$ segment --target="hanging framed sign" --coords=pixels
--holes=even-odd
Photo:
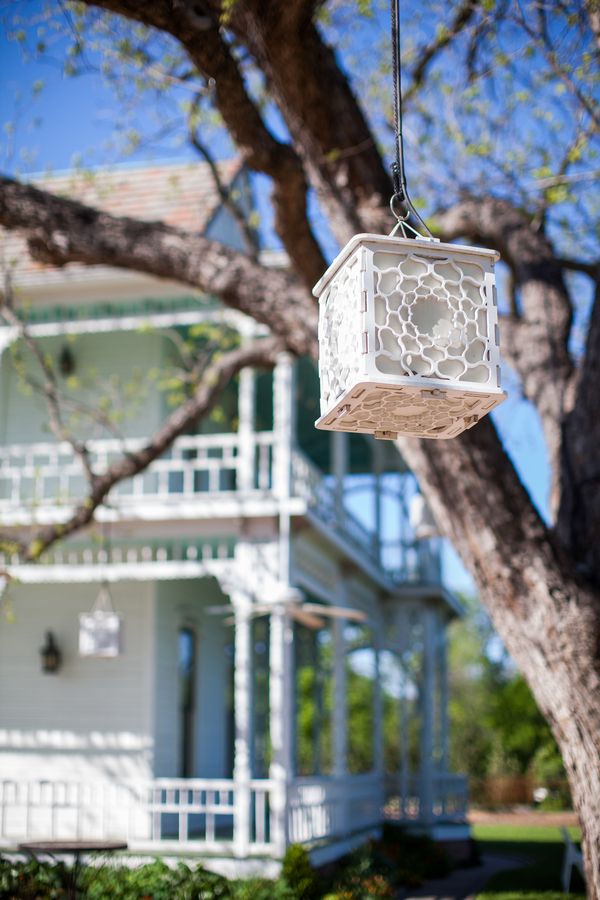
[[[79,617],[79,656],[109,658],[120,656],[121,651],[122,625],[122,616],[114,610],[112,599],[107,584],[103,584],[92,609],[89,613],[82,613]]]

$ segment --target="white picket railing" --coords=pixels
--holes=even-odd
[[[27,840],[123,839],[133,849],[153,849],[175,841],[180,848],[231,852],[235,839],[235,785],[231,779],[156,779],[151,782],[116,783],[112,782],[91,783],[55,781],[32,782],[8,780],[0,781],[0,846],[12,846]],[[267,779],[250,782],[250,820],[248,824],[248,841],[251,853],[266,852],[271,845],[270,826],[270,794],[273,786]]]
[[[165,851],[176,844],[178,850],[234,853],[237,840],[236,795],[235,782],[230,779],[181,779],[163,778],[147,782],[86,782],[0,780],[0,847],[14,846],[27,840],[121,839],[126,841],[131,849],[142,851]],[[468,796],[466,777],[438,772],[433,779],[433,804],[430,810],[423,809],[420,779],[411,775],[402,788],[400,775],[386,779],[385,792],[383,778],[370,774],[343,778],[309,777],[294,779],[289,788],[287,810],[288,841],[294,843],[307,843],[336,838],[380,824],[384,817],[396,821],[465,821]],[[273,783],[266,778],[250,781],[249,819],[245,824],[244,842],[250,855],[273,852],[274,837],[271,833]]]
[[[288,803],[288,829],[290,842],[305,843],[326,838],[341,837],[349,833],[380,824],[382,819],[383,795],[381,779],[371,775],[361,776],[350,776],[342,780],[327,778],[302,778],[295,781],[291,787]]]
[[[229,499],[239,495],[260,498],[273,497],[276,444],[274,432],[257,432],[240,438],[239,434],[192,435],[179,437],[166,453],[134,477],[120,482],[112,491],[109,499],[112,506],[144,516],[144,508],[153,519],[161,515],[172,516],[172,506],[183,502],[191,506],[201,498],[204,507],[207,497]],[[68,443],[48,442],[5,446],[0,448],[0,522],[7,524],[23,522],[29,517],[42,521],[65,512],[87,493],[82,466]],[[291,453],[291,494],[302,499],[315,517],[373,566],[384,569],[378,536],[362,524],[340,501],[331,481],[298,448]],[[430,541],[420,541],[406,547],[400,540],[397,550],[390,559],[390,577],[398,581],[439,581],[439,549]],[[145,439],[89,441],[87,446],[93,471],[99,475],[124,454],[140,450],[145,444]]]
[[[247,464],[240,451],[240,437],[236,434],[182,436],[176,440],[168,451],[142,472],[120,483],[112,493],[113,502],[132,500],[142,502],[195,496],[201,494],[236,491],[240,469]],[[0,511],[27,508],[33,511],[41,505],[69,506],[85,495],[86,485],[82,467],[68,443],[49,443],[13,444],[0,449]],[[274,436],[272,432],[258,432],[253,435],[247,451],[253,454],[251,490],[267,491],[271,488]],[[105,472],[109,465],[124,455],[142,449],[146,442],[143,438],[123,440],[90,440],[87,445],[92,469],[97,475]]]
[[[468,805],[468,780],[465,775],[453,773],[437,772],[432,775],[431,791],[425,791],[421,778],[417,775],[391,775],[386,778],[386,801],[385,808],[386,818],[397,821],[464,821],[467,813]]]
[[[379,544],[377,536],[362,524],[352,513],[337,502],[333,486],[323,475],[319,469],[309,458],[299,451],[292,453],[292,494],[304,499],[308,506],[322,522],[348,539],[360,550],[367,553],[373,562],[379,564]]]

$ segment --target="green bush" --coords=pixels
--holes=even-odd
[[[233,897],[237,900],[296,900],[297,895],[283,879],[273,881],[266,879],[256,878],[240,880],[234,883],[234,890]]]
[[[57,900],[65,897],[66,889],[68,882],[68,873],[64,864],[50,865],[33,860],[24,863],[11,861],[0,857],[0,900]]]
[[[308,852],[303,846],[295,844],[288,848],[282,862],[282,877],[294,894],[300,900],[312,900],[319,896],[319,887],[316,874],[310,863]]]
[[[333,895],[344,899],[349,897],[374,898],[394,896],[394,889],[400,886],[417,887],[427,878],[442,877],[450,871],[448,858],[442,848],[429,839],[408,835],[399,827],[385,827],[382,839],[359,848],[343,861]]]
[[[278,893],[271,887],[268,892],[249,894],[237,894],[234,883],[201,867],[192,868],[182,864],[173,869],[158,860],[152,863],[133,868],[107,866],[82,868],[79,879],[79,887],[81,894],[90,900],[142,900],[229,900],[246,897],[258,900],[292,900],[293,894]],[[70,874],[63,864],[50,864],[33,861],[25,863],[13,862],[0,858],[0,900],[64,900]]]
[[[448,863],[441,848],[429,840],[408,836],[400,828],[386,828],[382,839],[363,846],[331,868],[328,874],[313,870],[306,848],[292,844],[283,859],[281,877],[275,881],[259,878],[230,881],[199,866],[191,867],[182,863],[173,869],[160,860],[133,868],[111,864],[85,867],[80,871],[79,884],[81,895],[90,900],[187,900],[317,900],[322,897],[332,900],[376,900],[393,897],[396,888],[401,885],[416,887],[427,877],[442,876],[448,871]],[[70,873],[65,865],[35,862],[12,862],[0,857],[0,900],[65,900]]]
[[[153,863],[130,869],[125,867],[86,868],[83,882],[86,897],[90,900],[104,900],[109,897],[113,900],[139,900],[144,897],[153,900],[229,900],[234,897],[233,886],[224,877],[208,871],[200,866],[193,868],[181,863],[174,870],[158,859]]]

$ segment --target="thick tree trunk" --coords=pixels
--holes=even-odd
[[[413,469],[418,472],[435,516],[475,577],[483,600],[500,635],[531,688],[542,713],[547,718],[562,753],[574,803],[581,821],[588,897],[600,898],[600,593],[581,579],[536,511],[505,454],[491,422],[487,420],[451,442],[401,441],[401,449]]]

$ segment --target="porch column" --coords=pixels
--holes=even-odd
[[[377,553],[377,557],[381,562],[382,552],[382,526],[383,522],[382,515],[382,481],[383,459],[384,448],[381,441],[373,441],[374,497],[375,506],[374,513],[374,533],[376,541]]]
[[[345,620],[339,619],[334,619],[333,624],[334,654],[333,668],[334,686],[333,729],[333,775],[343,781],[347,776],[347,686]]]
[[[384,753],[383,692],[381,682],[381,656],[383,644],[382,624],[377,620],[373,627],[373,646],[375,653],[375,671],[374,694],[373,700],[374,704],[374,740],[373,768],[376,779],[376,785],[375,789],[378,795],[378,804],[382,818],[385,805],[387,792]]]
[[[294,362],[290,354],[284,353],[279,356],[274,369],[274,423],[275,439],[274,482],[275,491],[278,497],[285,498],[290,497],[291,485],[291,466],[292,448],[295,443],[295,395]]]
[[[449,698],[448,675],[448,646],[446,624],[440,617],[438,624],[438,654],[439,676],[439,705],[440,728],[439,767],[442,772],[447,773],[449,769],[449,719],[448,704]]]
[[[400,792],[400,814],[402,819],[408,811],[408,800],[410,793],[409,726],[409,719],[407,707],[407,693],[409,680],[405,664],[404,654],[407,648],[409,636],[409,621],[406,609],[396,611],[397,649],[399,659],[401,682],[399,704],[399,725],[400,733],[399,737],[400,759],[399,784]]]
[[[435,610],[426,605],[422,611],[424,647],[423,668],[421,683],[421,720],[420,775],[420,820],[429,823],[433,821],[433,804],[434,798],[433,785],[434,765],[435,679],[436,627],[436,617]]]
[[[373,643],[375,654],[375,673],[374,696],[374,771],[381,777],[383,777],[384,771],[384,744],[383,721],[383,698],[381,684],[381,654],[383,643],[380,623],[378,621],[373,628]]]
[[[277,856],[283,856],[287,847],[289,831],[287,813],[287,806],[289,786],[294,774],[293,743],[294,690],[293,679],[293,636],[292,627],[284,607],[280,606],[273,609],[270,619],[270,730],[272,754],[269,776],[273,784],[271,792],[271,839]]]
[[[274,397],[274,426],[275,438],[273,468],[273,480],[274,492],[279,501],[279,579],[284,584],[288,584],[291,576],[291,519],[288,502],[293,490],[292,465],[292,451],[296,441],[295,390],[295,371],[293,358],[289,353],[283,353],[278,358],[274,371],[273,385]]]
[[[238,432],[239,450],[237,476],[238,480],[237,489],[243,491],[248,491],[254,488],[255,451],[254,430],[255,408],[255,372],[252,368],[244,367],[239,374],[238,410],[239,422]]]
[[[250,612],[251,602],[248,595],[241,593],[230,596],[234,608],[235,630],[234,704],[235,726],[235,746],[233,778],[235,807],[234,816],[234,856],[243,858],[248,855],[250,836],[251,791],[250,787],[251,771],[250,749],[251,709],[251,628]]]
[[[337,519],[341,522],[344,518],[344,487],[345,477],[349,468],[348,452],[349,446],[347,433],[343,432],[334,431],[331,435],[332,466],[333,474],[335,479],[334,486],[335,506]]]

